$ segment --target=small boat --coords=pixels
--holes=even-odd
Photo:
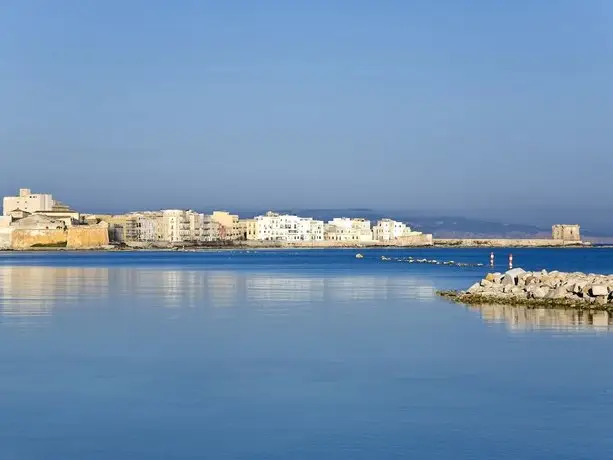
[[[355,255],[356,259],[362,259],[364,256],[361,254],[359,253]]]

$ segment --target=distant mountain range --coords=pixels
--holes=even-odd
[[[293,214],[311,217],[320,220],[328,221],[336,217],[346,217],[351,218],[362,217],[374,221],[386,217],[406,223],[416,230],[432,234],[438,238],[551,238],[551,228],[547,228],[529,225],[494,222],[455,216],[420,216],[407,211],[381,211],[365,208],[353,208],[351,209],[279,209],[274,212]],[[613,233],[592,232],[582,227],[582,237],[588,240],[610,242],[613,238]],[[266,210],[243,212],[239,214],[255,215],[264,214]]]

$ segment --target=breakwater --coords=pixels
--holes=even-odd
[[[465,291],[439,292],[442,296],[467,304],[489,304],[493,303],[548,307],[565,307],[613,310],[613,275],[586,274],[577,272],[569,273],[554,271],[527,272],[520,268],[516,268],[503,273],[490,273]]]
[[[470,239],[466,238],[448,239],[435,238],[433,241],[433,246],[448,247],[517,247],[519,248],[524,247],[528,248],[539,247],[579,247],[590,246],[588,242],[574,241],[570,241],[559,239],[505,239],[507,238],[491,239],[487,238],[481,239]]]

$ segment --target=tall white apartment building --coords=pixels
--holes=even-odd
[[[40,211],[47,212],[52,211],[55,203],[51,194],[33,194],[30,189],[19,189],[19,196],[8,196],[3,199],[3,216],[9,216],[12,211],[19,210],[29,213],[40,212]]]
[[[256,239],[262,241],[283,241],[287,242],[310,241],[323,241],[324,237],[324,222],[309,218],[305,218],[293,215],[282,215],[270,212],[265,215],[255,217],[255,231]]]
[[[168,242],[175,243],[185,242],[190,240],[190,220],[186,211],[182,210],[162,210],[163,234],[163,239]]]
[[[420,235],[422,232],[414,232],[405,224],[388,218],[379,220],[373,228],[373,238],[377,241],[391,241],[405,237]]]
[[[372,233],[370,221],[365,219],[359,218],[349,219],[351,218],[334,218],[326,224],[325,239],[336,241],[361,242],[368,242],[373,240],[373,233]]]

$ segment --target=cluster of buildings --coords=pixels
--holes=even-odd
[[[374,222],[361,218],[336,217],[326,222],[309,217],[271,212],[249,218],[243,218],[226,211],[217,211],[207,214],[191,210],[173,209],[154,211],[131,212],[124,214],[83,214],[54,199],[51,194],[37,194],[28,189],[20,189],[18,195],[3,197],[3,212],[0,218],[0,248],[17,248],[62,246],[79,248],[106,246],[112,243],[149,246],[203,245],[212,243],[259,242],[266,244],[286,243],[291,245],[336,246],[371,245],[428,246],[433,244],[432,235],[414,231],[404,223],[386,218]],[[483,243],[488,246],[516,245],[521,246],[544,246],[581,243],[580,229],[579,225],[553,225],[551,240],[537,239],[437,240],[437,244],[461,244],[471,246]]]
[[[111,234],[111,240],[126,243],[134,242],[147,243],[203,243],[225,241],[251,241],[297,243],[320,242],[358,243],[391,242],[422,235],[420,232],[414,232],[406,224],[388,219],[382,219],[372,227],[370,221],[363,219],[336,218],[328,222],[307,217],[270,212],[251,218],[243,218],[225,211],[214,211],[211,215],[189,210],[163,210],[128,213],[120,215],[83,215],[84,221],[108,222]]]
[[[126,243],[163,243],[170,244],[245,241],[300,243],[360,244],[375,243],[400,243],[408,239],[424,236],[419,232],[415,232],[405,224],[391,219],[382,219],[373,224],[367,219],[338,217],[326,222],[307,217],[269,212],[265,214],[246,219],[225,211],[215,211],[209,215],[191,210],[172,209],[157,211],[132,212],[118,215],[104,214],[82,214],[57,201],[49,194],[34,194],[28,189],[21,189],[18,196],[5,197],[3,201],[3,216],[0,221],[0,227],[17,226],[29,223],[49,228],[64,229],[74,226],[86,226],[103,225],[108,227],[109,242]]]

